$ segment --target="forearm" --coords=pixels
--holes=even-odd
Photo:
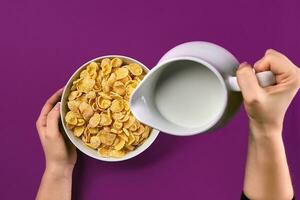
[[[38,192],[36,198],[38,200],[45,200],[49,199],[54,200],[70,200],[71,198],[72,178],[72,169],[71,169],[46,168],[45,172],[44,172]]]
[[[250,130],[248,146],[248,152],[245,175],[244,187],[244,191],[247,197],[253,200],[258,199],[287,200],[291,200],[293,196],[293,189],[289,172],[283,141],[281,135],[282,127],[260,127],[250,122]]]

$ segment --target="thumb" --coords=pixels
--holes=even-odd
[[[249,64],[245,62],[241,64],[240,65],[237,71],[237,77],[238,83],[242,93],[244,100],[251,102],[256,99],[258,94],[262,91],[262,89],[259,84],[254,71],[250,64]]]
[[[60,134],[59,127],[60,107],[60,102],[57,102],[55,106],[52,109],[47,116],[47,134],[51,135]]]

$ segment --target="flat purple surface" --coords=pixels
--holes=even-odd
[[[241,61],[253,63],[262,56],[265,50],[272,47],[281,51],[292,59],[296,64],[300,65],[300,1],[294,0],[288,1],[266,0],[243,1],[239,0],[223,1],[210,0],[162,1],[77,1],[65,0],[57,1],[1,0],[0,5],[0,30],[1,102],[0,106],[1,120],[0,130],[1,138],[0,150],[1,154],[0,175],[0,199],[34,199],[44,168],[44,157],[35,126],[35,121],[44,102],[53,92],[64,85],[72,73],[83,63],[95,57],[110,54],[128,55],[139,60],[151,68],[167,50],[183,42],[195,40],[211,41],[223,46],[233,53]],[[247,139],[247,120],[243,107],[227,126],[213,134],[185,138],[170,136],[162,133],[148,150],[134,159],[120,163],[107,163],[91,159],[80,154],[74,175],[73,188],[73,199],[204,199],[219,199],[232,200],[239,199],[242,188]],[[296,194],[300,195],[300,122],[300,95],[298,94],[286,115],[284,135],[288,159]]]

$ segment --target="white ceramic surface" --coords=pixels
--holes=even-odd
[[[65,132],[68,137],[73,144],[82,152],[87,155],[93,158],[104,161],[122,161],[127,160],[134,157],[138,155],[147,149],[154,141],[158,135],[159,131],[153,128],[148,139],[146,139],[144,143],[140,146],[135,149],[135,150],[128,153],[123,157],[121,158],[109,158],[103,157],[97,153],[97,151],[88,147],[83,143],[81,139],[75,137],[71,130],[66,127],[65,121],[64,119],[66,114],[68,110],[67,105],[67,98],[70,92],[70,89],[72,85],[72,82],[79,77],[81,71],[84,70],[88,63],[92,62],[93,61],[98,61],[104,58],[111,58],[116,57],[120,58],[127,63],[133,63],[131,62],[137,63],[141,66],[143,67],[144,71],[148,72],[149,70],[145,65],[138,61],[132,58],[126,56],[116,55],[106,55],[108,56],[104,56],[93,59],[84,64],[76,70],[67,83],[64,89],[62,96],[61,103],[61,107],[60,111],[62,124]]]
[[[146,76],[131,96],[130,103],[131,111],[138,120],[159,130],[173,135],[184,136],[207,132],[222,126],[232,117],[239,107],[242,101],[240,91],[235,74],[239,64],[236,58],[229,52],[225,49],[217,45],[207,42],[189,42],[177,46],[166,53],[159,62]],[[262,72],[257,74],[258,81],[262,87],[268,86],[275,83],[274,75],[270,71]]]

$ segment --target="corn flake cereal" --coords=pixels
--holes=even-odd
[[[123,101],[116,99],[112,101],[112,104],[110,108],[112,112],[121,112],[124,108],[124,106]]]
[[[128,69],[131,73],[132,74],[135,76],[139,76],[141,75],[143,71],[142,69],[138,64],[134,63],[130,63],[127,67]]]
[[[128,76],[129,72],[127,68],[121,67],[123,68],[119,68],[115,71],[116,77],[116,79],[119,80],[124,78]]]
[[[78,137],[86,146],[96,150],[102,157],[110,157],[121,158],[129,152],[133,151],[145,141],[149,136],[152,128],[139,122],[132,114],[129,107],[129,97],[146,74],[138,63],[127,63],[123,60],[119,58],[104,58],[104,59],[91,62],[86,65],[86,68],[81,71],[78,78],[73,81],[67,103],[68,110],[65,117],[66,126],[73,131],[74,136]]]
[[[122,96],[125,95],[126,91],[126,88],[123,82],[119,81],[115,81],[117,82],[114,82],[113,87],[113,92],[114,92]]]

